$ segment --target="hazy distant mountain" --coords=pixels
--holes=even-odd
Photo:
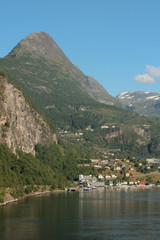
[[[160,95],[159,93],[149,92],[136,91],[134,92],[124,92],[118,95],[117,97],[118,99],[122,104],[126,108],[132,110],[136,112],[144,115],[157,116],[159,117],[160,115]]]
[[[119,104],[119,100],[112,97],[107,92],[94,78],[86,76],[79,68],[72,64],[62,51],[48,34],[43,32],[33,33],[18,43],[16,47],[4,58],[0,60],[0,69],[7,72],[11,80],[15,83],[21,86],[23,90],[42,111],[48,117],[52,120],[56,128],[67,129],[70,133],[67,139],[75,144],[79,144],[97,152],[116,151],[125,153],[135,153],[139,155],[143,155],[160,151],[159,138],[160,135],[159,130],[160,120],[141,117],[136,113],[114,106]],[[77,139],[73,137],[75,131],[79,131],[83,137]]]

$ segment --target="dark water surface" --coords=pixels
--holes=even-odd
[[[160,191],[153,190],[139,191],[122,191],[102,189],[88,192],[82,192],[62,193],[52,194],[47,196],[31,197],[20,202],[8,205],[4,207],[0,207],[0,240],[66,240],[88,239],[101,240],[122,240],[134,239],[139,240],[143,239],[152,240],[160,240]]]

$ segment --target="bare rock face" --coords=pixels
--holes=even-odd
[[[15,153],[17,148],[27,153],[35,154],[35,145],[39,143],[43,145],[49,145],[54,142],[57,142],[57,138],[53,131],[43,119],[39,113],[32,109],[26,101],[21,91],[19,90],[12,84],[6,79],[0,76],[0,143],[6,143],[11,150]]]

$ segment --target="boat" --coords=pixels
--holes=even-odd
[[[94,189],[91,188],[84,188],[83,191],[90,191]]]

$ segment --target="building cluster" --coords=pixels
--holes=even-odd
[[[140,186],[144,186],[147,184],[143,181],[125,181],[119,182],[120,181],[113,182],[115,181],[112,180],[117,178],[114,174],[111,176],[109,176],[109,179],[113,179],[107,182],[108,178],[108,176],[106,176],[98,175],[98,177],[97,177],[90,175],[86,175],[80,174],[79,177],[79,184],[83,185],[85,187],[104,187],[108,185],[111,186],[128,186],[126,185],[133,186],[133,185]],[[153,184],[152,185],[153,187]]]
[[[147,169],[147,173],[151,173],[152,171],[152,167],[156,165],[156,170],[157,174],[160,173],[160,167],[158,167],[158,164],[160,164],[160,160],[155,158],[143,160],[144,161],[138,160],[132,161],[128,159],[122,159],[114,158],[116,159],[111,159],[107,160],[107,159],[102,160],[98,159],[92,159],[91,158],[90,163],[84,164],[80,164],[81,166],[92,167],[95,169],[96,177],[92,177],[91,175],[87,176],[85,176],[81,174],[79,179],[80,183],[87,183],[87,185],[94,185],[96,186],[100,184],[100,185],[104,185],[106,184],[111,186],[116,185],[143,185],[148,184],[149,180],[149,177],[147,181],[148,182],[141,181],[140,178],[141,177],[145,176],[145,173],[137,171],[140,170]]]

